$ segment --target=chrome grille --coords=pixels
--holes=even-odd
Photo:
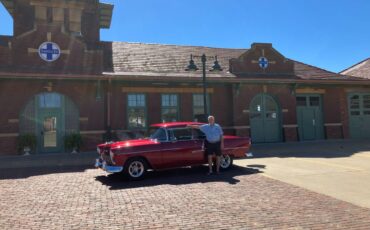
[[[110,157],[109,151],[110,153],[110,148],[106,148],[102,151],[104,151],[101,155],[103,161],[104,161],[109,165],[113,165],[113,163]]]

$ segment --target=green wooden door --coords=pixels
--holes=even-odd
[[[300,140],[315,140],[324,138],[324,132],[322,114],[322,108],[321,97],[318,95],[299,95],[296,97],[297,105],[297,112],[298,126],[299,136]]]
[[[370,138],[370,93],[359,93],[355,94],[350,94],[348,98],[349,102],[349,112],[350,130],[350,134],[351,138],[358,139],[365,139]]]
[[[65,108],[64,104],[65,104],[64,96],[60,94],[56,93],[43,93],[36,96],[37,126],[36,135],[38,138],[38,149],[40,153],[48,153],[61,152],[64,147],[63,138],[65,130],[64,113]]]
[[[254,97],[250,105],[250,117],[251,135],[253,143],[264,142],[277,142],[281,141],[280,122],[280,114],[278,105],[274,99],[275,98],[265,94],[261,94]]]
[[[39,115],[39,133],[38,137],[40,145],[40,149],[42,153],[59,152],[61,151],[62,145],[62,124],[60,112],[56,111],[42,111]]]

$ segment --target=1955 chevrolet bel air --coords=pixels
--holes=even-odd
[[[97,151],[100,156],[96,161],[95,167],[100,168],[110,173],[122,173],[132,180],[138,180],[144,177],[148,169],[157,170],[167,169],[188,166],[202,165],[207,163],[207,159],[203,149],[204,135],[200,130],[188,127],[188,125],[201,125],[204,123],[192,122],[170,122],[151,125],[149,132],[149,138],[106,143],[98,145]],[[252,142],[249,137],[224,136],[224,148],[220,166],[224,170],[232,166],[234,158],[242,158],[246,157]]]

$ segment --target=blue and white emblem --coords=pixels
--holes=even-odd
[[[263,69],[266,69],[268,67],[269,63],[268,59],[264,57],[260,57],[258,62],[260,67]]]
[[[51,62],[56,61],[60,56],[61,52],[60,48],[56,43],[50,42],[45,42],[41,44],[38,51],[39,55],[44,61]]]

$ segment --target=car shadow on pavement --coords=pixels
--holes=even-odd
[[[0,169],[0,180],[13,179],[23,179],[35,176],[47,175],[51,174],[66,173],[83,172],[88,169],[92,169],[91,165],[89,166],[71,166],[49,167],[34,167],[16,168],[4,169]]]
[[[234,166],[230,169],[222,172],[218,174],[207,175],[208,166],[199,166],[197,167],[191,167],[159,171],[148,171],[148,172],[144,180],[136,181],[131,181],[126,178],[121,174],[111,174],[107,176],[97,176],[96,180],[100,182],[104,185],[109,187],[110,190],[127,189],[141,187],[146,187],[162,185],[166,184],[173,185],[180,185],[198,183],[223,182],[231,184],[237,184],[240,180],[234,177],[245,175],[249,175],[252,174],[261,173],[260,169],[246,167]]]

